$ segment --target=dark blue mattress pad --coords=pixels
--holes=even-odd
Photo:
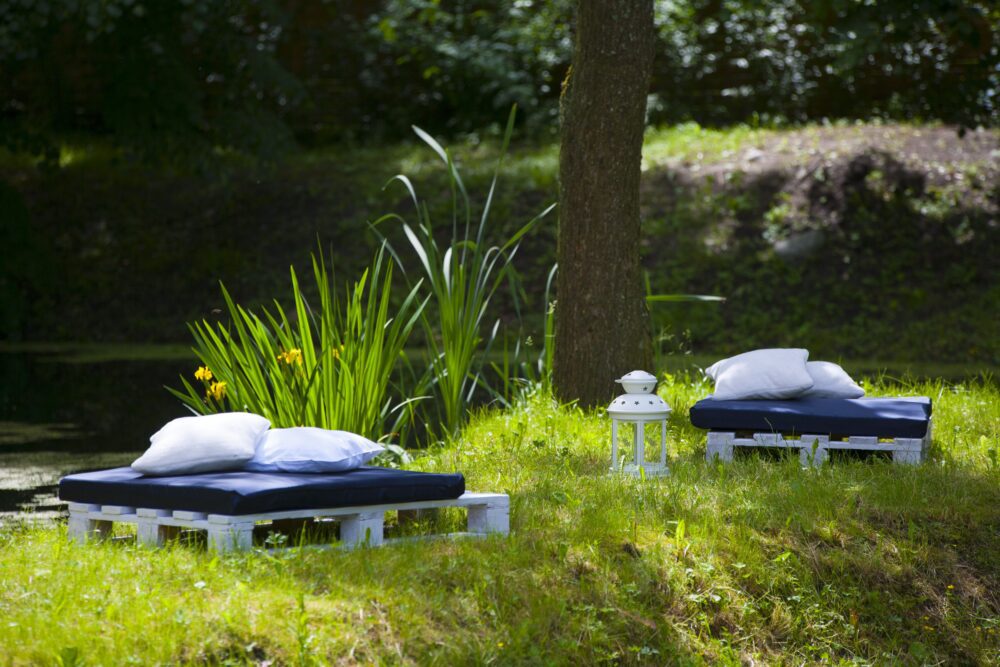
[[[825,399],[813,398],[790,400],[747,400],[719,401],[708,398],[698,401],[690,410],[690,422],[696,427],[713,430],[793,433],[800,434],[921,438],[926,434],[931,414],[931,400],[926,397],[893,398]]]
[[[341,473],[305,474],[237,471],[161,477],[146,477],[128,467],[68,475],[59,482],[59,496],[62,500],[82,503],[203,512],[228,515],[238,515],[302,509],[314,509],[452,499],[460,496],[466,491],[463,474],[435,474],[375,467],[364,467]]]

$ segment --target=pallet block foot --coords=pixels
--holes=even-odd
[[[246,550],[253,546],[253,522],[232,523],[210,524],[207,529],[208,548],[218,553],[222,553],[232,550]]]
[[[379,511],[375,512],[367,512],[346,516],[341,519],[340,537],[343,544],[350,547],[363,545],[376,546],[382,544],[384,537],[384,512]]]
[[[828,452],[829,436],[815,435],[803,435],[800,440],[801,445],[799,449],[800,463],[803,467],[810,466],[819,467],[828,460],[829,456]]]
[[[68,535],[71,540],[82,544],[92,540],[103,540],[111,535],[113,525],[111,521],[100,518],[102,507],[98,505],[71,503],[69,508],[70,512],[68,523]]]
[[[171,512],[167,510],[140,508],[135,511],[137,516],[136,529],[138,543],[142,545],[156,547],[162,546],[167,540],[175,536],[177,529],[171,526],[166,526],[159,523],[163,518],[171,516]]]
[[[893,463],[913,465],[921,463],[921,451],[895,451],[893,454]]]
[[[505,496],[500,499],[481,505],[469,505],[467,524],[469,532],[479,534],[496,533],[505,534],[509,533],[509,499]]]
[[[717,459],[722,462],[730,462],[733,460],[734,452],[733,440],[735,439],[735,432],[709,432],[707,439],[706,460],[712,462]]]

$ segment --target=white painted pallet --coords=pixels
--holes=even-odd
[[[282,511],[245,515],[226,515],[178,510],[154,509],[69,502],[68,532],[71,539],[81,542],[110,535],[113,522],[136,523],[137,542],[151,546],[160,546],[178,529],[206,530],[209,548],[218,552],[247,549],[252,546],[253,529],[257,522],[296,519],[334,518],[340,521],[340,544],[347,548],[362,546],[376,546],[395,541],[384,539],[383,530],[385,511],[409,512],[448,507],[467,508],[467,532],[432,537],[484,536],[492,533],[509,535],[509,495],[503,494],[466,492],[458,498],[452,499],[380,505]]]
[[[752,448],[760,447],[798,449],[801,464],[818,466],[827,460],[831,450],[858,450],[891,452],[893,463],[917,464],[926,460],[931,441],[931,422],[923,438],[881,438],[877,436],[849,436],[839,440],[826,435],[807,434],[793,437],[777,433],[754,433],[748,437],[738,437],[735,431],[709,431],[707,438],[706,460],[713,461],[717,456],[720,461],[728,462],[733,460],[735,449],[739,447]]]

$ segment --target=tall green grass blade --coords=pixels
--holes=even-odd
[[[710,295],[684,294],[661,294],[657,295],[647,295],[646,298],[647,303],[678,302],[722,302],[726,300],[725,297]]]
[[[512,263],[520,241],[554,206],[549,206],[500,245],[485,246],[486,229],[502,163],[512,136],[517,108],[509,114],[502,145],[486,200],[473,237],[470,205],[466,187],[450,154],[429,134],[418,128],[413,130],[445,163],[448,169],[451,194],[452,237],[446,248],[439,248],[433,229],[427,204],[419,200],[412,182],[402,174],[395,179],[403,184],[414,202],[419,224],[413,225],[392,214],[380,217],[373,227],[387,220],[398,220],[426,278],[426,287],[435,307],[433,313],[425,310],[419,320],[423,327],[428,349],[427,372],[419,384],[437,394],[440,422],[448,433],[454,433],[464,421],[468,407],[480,387],[495,397],[501,394],[489,388],[483,377],[486,357],[496,338],[497,326],[484,342],[481,332],[493,295],[506,278],[510,283],[518,313],[520,305]],[[458,221],[464,211],[465,231],[459,234]],[[390,249],[398,263],[399,255]]]

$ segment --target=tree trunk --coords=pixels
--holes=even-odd
[[[654,52],[653,0],[578,0],[573,59],[561,98],[561,126],[558,264],[554,374],[555,391],[561,400],[577,400],[585,407],[607,404],[616,393],[613,380],[632,369],[651,369],[651,337],[640,271],[639,185],[646,102]]]

